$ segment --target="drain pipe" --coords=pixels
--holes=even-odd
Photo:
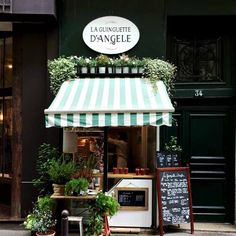
[[[68,236],[68,218],[69,214],[68,210],[63,210],[61,214],[62,217],[61,222],[61,232],[62,234],[60,235],[64,236]]]

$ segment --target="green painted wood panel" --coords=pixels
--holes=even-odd
[[[194,107],[187,109],[179,108],[176,113],[175,117],[179,125],[169,129],[166,128],[162,129],[162,138],[163,136],[162,146],[167,139],[169,135],[178,135],[181,144],[183,148],[182,159],[183,157],[184,162],[190,166],[193,203],[194,221],[219,222],[233,222],[234,196],[234,179],[232,178],[234,174],[234,136],[234,126],[231,117],[231,107],[207,107],[205,102],[205,106],[199,107]]]

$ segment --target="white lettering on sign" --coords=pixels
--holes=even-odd
[[[127,19],[121,17],[115,16],[104,16],[106,17],[101,17],[94,20],[87,24],[83,31],[83,39],[86,45],[93,50],[100,53],[109,54],[117,54],[125,52],[129,50],[135,46],[139,40],[140,34],[138,29],[136,25]]]

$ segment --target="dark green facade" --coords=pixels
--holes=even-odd
[[[59,55],[75,55],[94,56],[98,55],[84,44],[82,37],[82,31],[89,22],[99,17],[112,15],[127,18],[137,26],[140,32],[140,39],[137,45],[126,53],[143,57],[156,57],[169,60],[184,69],[184,63],[189,66],[188,55],[192,56],[189,60],[194,57],[193,53],[196,47],[199,53],[207,52],[200,48],[208,47],[213,50],[218,57],[211,60],[218,66],[214,71],[216,79],[204,79],[199,71],[192,74],[184,74],[184,80],[176,80],[176,92],[173,98],[177,105],[175,115],[179,126],[171,128],[161,128],[161,146],[173,134],[177,135],[183,150],[182,156],[184,163],[190,165],[192,181],[194,213],[195,220],[205,221],[234,222],[234,196],[235,188],[234,184],[235,168],[235,94],[236,56],[235,52],[236,44],[236,35],[233,26],[236,22],[236,2],[231,0],[225,1],[205,0],[191,1],[155,0],[146,1],[140,0],[122,1],[107,1],[89,0],[85,1],[72,0],[61,2],[59,6]],[[196,53],[194,60],[199,68],[198,62],[204,63],[204,55],[201,59]],[[190,43],[192,47],[187,47],[186,52],[176,50],[182,48],[185,42]],[[206,42],[213,41],[212,45]],[[181,62],[181,55],[184,58]]]

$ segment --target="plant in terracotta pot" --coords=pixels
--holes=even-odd
[[[71,160],[72,161],[65,161],[62,156],[61,157],[57,159],[53,159],[50,164],[50,166],[48,170],[48,172],[50,179],[53,183],[54,196],[55,195],[64,195],[64,188],[66,183],[71,179],[73,174],[75,173],[77,168],[75,163]]]
[[[23,224],[24,224],[25,228],[32,231],[33,232],[35,232],[36,236],[44,235],[53,236],[55,235],[55,231],[54,228],[56,224],[56,220],[54,218],[53,213],[53,209],[55,205],[55,203],[53,199],[52,200],[49,196],[45,196],[43,197],[39,197],[37,201],[34,205],[32,212],[27,215],[25,220]]]
[[[88,224],[86,230],[86,235],[100,235],[102,232],[104,224],[104,217],[107,216],[111,217],[115,215],[118,211],[120,206],[117,200],[111,196],[106,193],[100,192],[99,192],[97,196],[96,200],[91,202],[89,208],[89,213]]]

